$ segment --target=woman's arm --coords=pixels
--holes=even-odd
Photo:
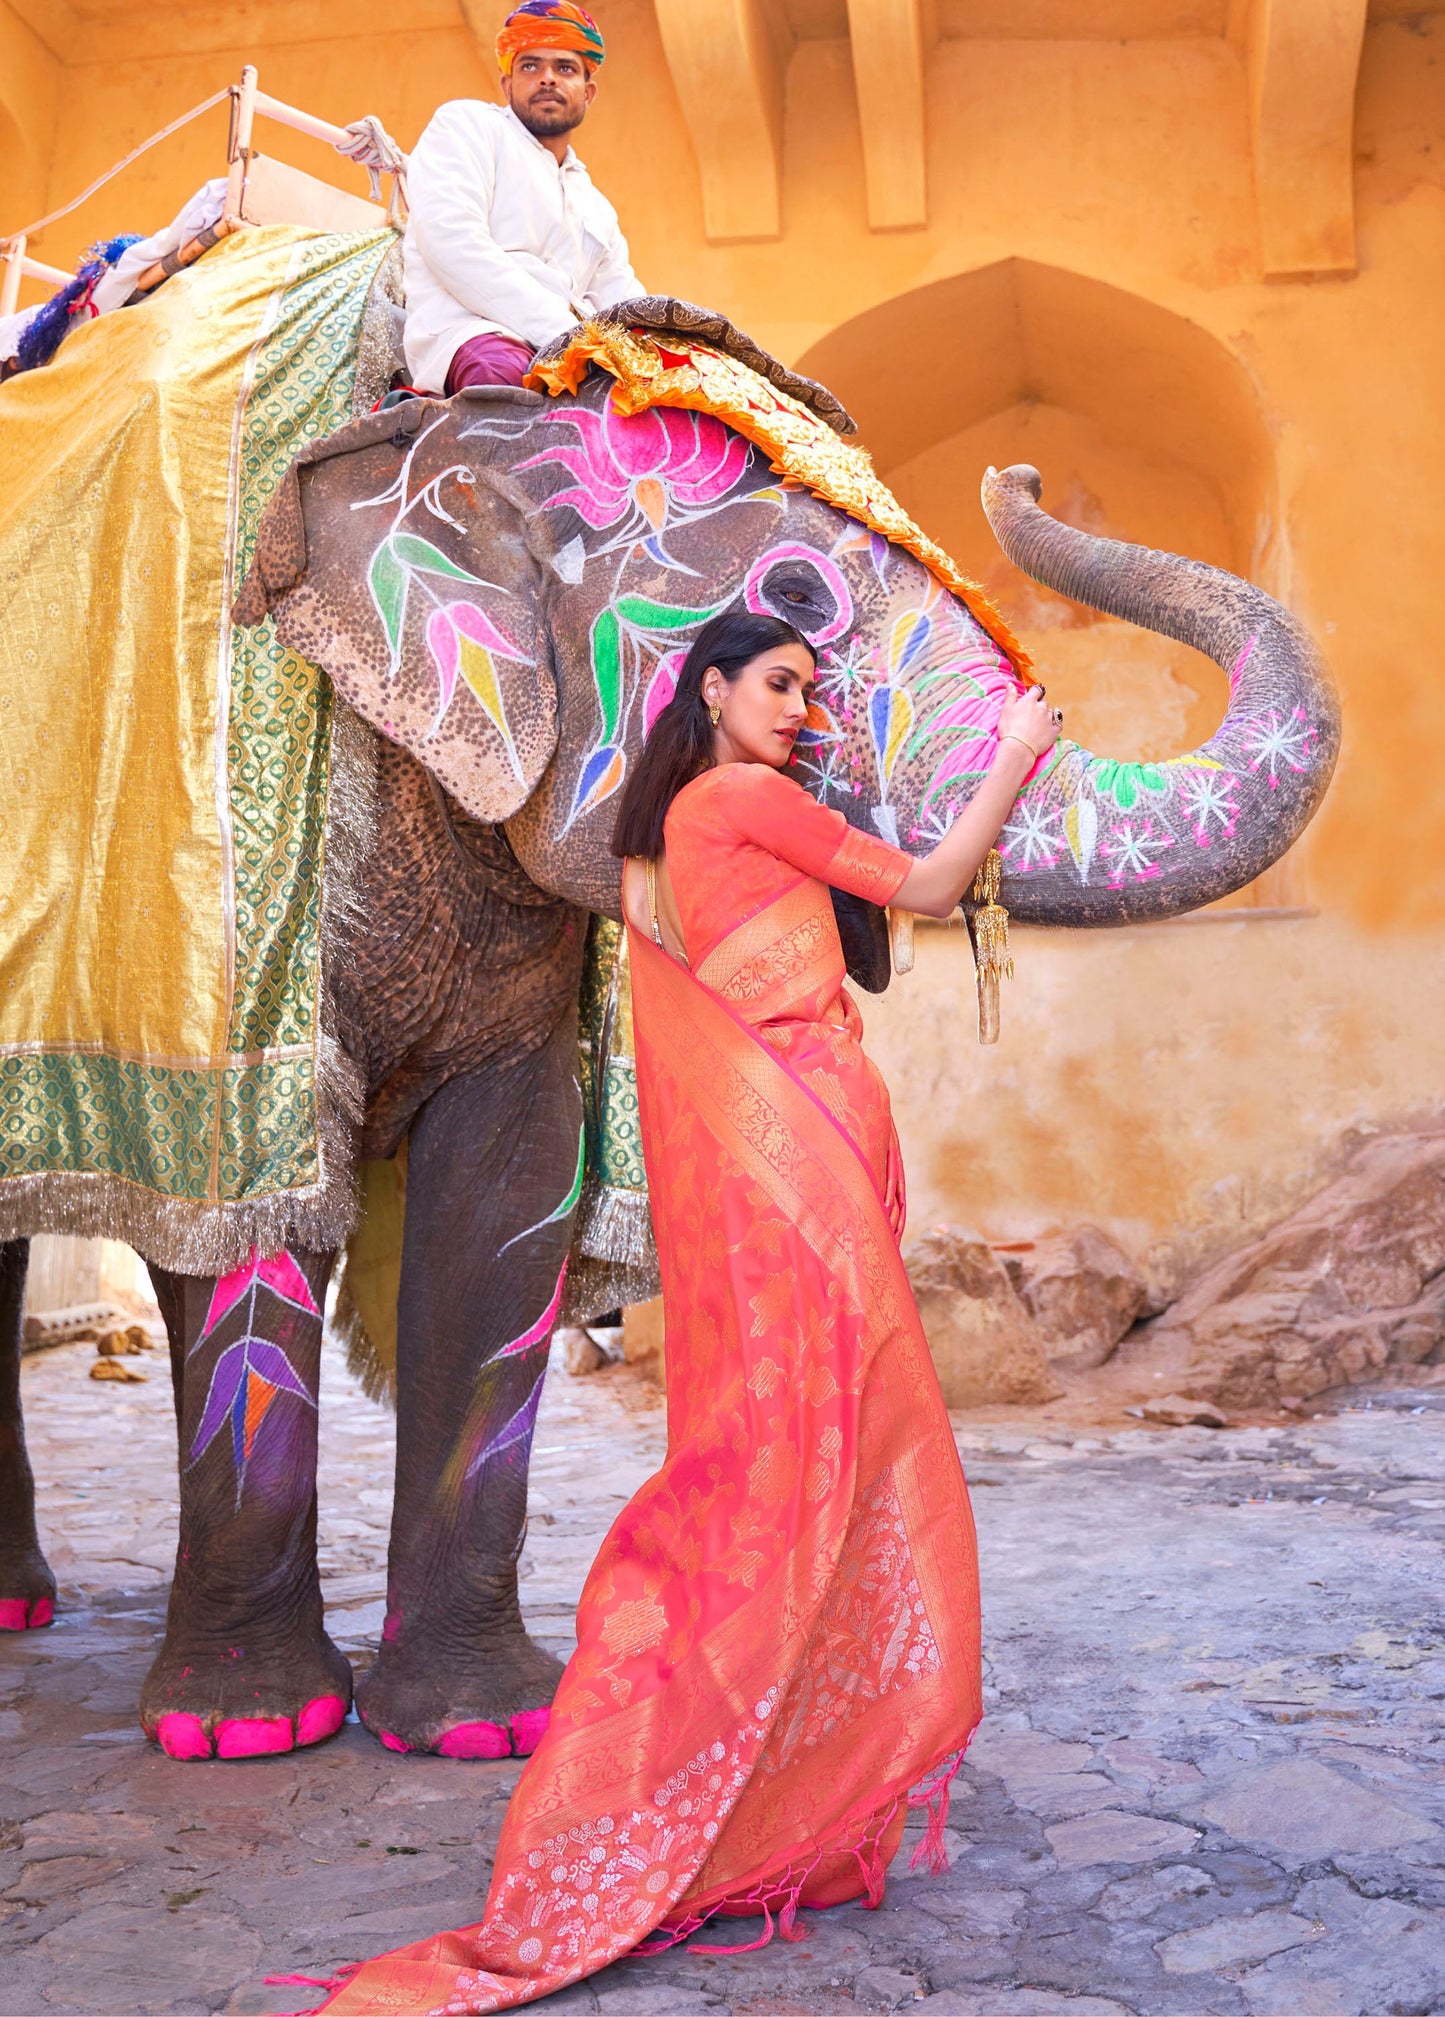
[[[1054,744],[1060,727],[1045,701],[1043,687],[1034,687],[1005,705],[1000,716],[998,749],[987,777],[931,853],[913,864],[892,901],[897,908],[940,919],[950,916],[971,886],[980,866],[997,840],[1022,785],[1038,756]]]

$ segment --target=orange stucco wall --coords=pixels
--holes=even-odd
[[[1345,752],[1326,808],[1288,861],[1223,915],[1116,935],[1021,933],[1000,1046],[977,1049],[963,934],[922,930],[917,970],[867,1013],[873,1044],[893,1084],[919,1225],[946,1217],[1003,1239],[1090,1217],[1116,1230],[1163,1277],[1278,1210],[1318,1178],[1346,1132],[1438,1107],[1445,1084],[1445,795],[1436,784],[1445,720],[1438,610],[1445,454],[1445,13],[1375,0],[1354,99],[1356,274],[1274,282],[1262,277],[1242,0],[1035,0],[989,9],[942,4],[927,64],[929,221],[917,230],[871,231],[843,0],[777,0],[800,35],[785,68],[781,236],[769,242],[707,242],[700,173],[650,0],[597,0],[611,53],[580,150],[620,210],[647,282],[722,307],[782,355],[827,378],[855,409],[880,466],[924,525],[990,582],[1017,620],[1080,740],[1116,755],[1169,754],[1207,735],[1222,700],[1221,676],[1187,650],[1074,610],[1020,581],[995,554],[976,499],[983,466],[1026,458],[1044,471],[1047,503],[1079,522],[1249,572],[1296,610],[1319,636],[1345,698]],[[416,0],[403,31],[380,0],[256,0],[233,11],[75,0],[69,41],[45,34],[40,0],[0,0],[0,229],[70,195],[136,141],[257,61],[265,89],[336,121],[373,110],[408,145],[441,99],[492,93],[483,44],[502,9],[483,0]],[[102,230],[153,227],[223,163],[225,111],[212,112],[31,248],[60,265]],[[278,155],[343,180],[314,142],[267,128]]]

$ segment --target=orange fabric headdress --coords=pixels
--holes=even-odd
[[[574,0],[526,0],[510,14],[499,33],[495,45],[498,64],[503,75],[510,75],[516,55],[528,48],[566,49],[577,53],[592,70],[601,65],[606,55],[603,37],[591,15]]]

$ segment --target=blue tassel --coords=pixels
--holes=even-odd
[[[90,246],[74,279],[59,290],[34,315],[21,335],[16,354],[17,368],[23,372],[49,363],[68,332],[73,317],[88,301],[92,287],[130,246],[138,242],[141,234],[122,234]]]

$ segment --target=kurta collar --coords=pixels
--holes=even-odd
[[[539,152],[548,154],[550,159],[555,159],[541,141],[526,128],[511,106],[507,104],[503,107],[504,115],[526,142]],[[570,142],[566,154],[557,165],[560,172],[583,168],[582,164]]]

